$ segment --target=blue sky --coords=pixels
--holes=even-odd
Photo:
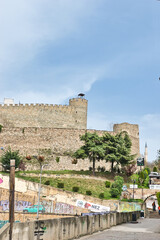
[[[160,1],[154,0],[36,0],[26,0],[4,1],[0,0],[0,31],[1,35],[0,42],[0,102],[2,103],[4,98],[14,98],[15,103],[41,103],[68,104],[68,99],[77,96],[78,93],[84,92],[89,102],[88,111],[88,128],[107,130],[111,130],[114,123],[126,122],[139,124],[140,132],[140,142],[141,152],[143,155],[145,142],[147,142],[148,146],[149,161],[155,160],[160,141],[160,81],[158,80],[160,76]]]

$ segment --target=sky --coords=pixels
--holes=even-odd
[[[160,75],[160,1],[156,0],[26,0],[0,0],[0,103],[4,102],[4,98],[13,98],[15,103],[34,103],[67,104],[70,98],[75,98],[80,92],[85,93],[85,97],[88,101],[88,129],[107,130],[112,130],[113,124],[127,122],[139,125],[140,137],[140,150],[143,155],[146,141],[148,146],[148,161],[153,162],[157,156],[157,151],[160,147],[160,83],[159,79]]]

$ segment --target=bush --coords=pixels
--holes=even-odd
[[[88,195],[88,196],[92,195],[92,193],[89,189],[87,192],[86,190],[86,195]]]
[[[64,188],[64,183],[59,182],[58,184],[57,182],[57,187],[60,188]]]
[[[50,185],[50,181],[48,180],[43,183],[46,185]]]
[[[4,151],[4,153],[1,157],[0,159],[2,163],[2,164],[4,167],[5,171],[8,170],[10,170],[10,160],[13,159],[15,160],[15,169],[18,168],[21,160],[21,157],[18,150],[14,151],[13,152],[9,146],[8,150]]]
[[[159,207],[160,205],[160,192],[157,192],[156,195],[158,203]]]
[[[72,188],[73,193],[74,192],[78,192],[79,191],[79,187],[76,186]]]
[[[157,172],[158,170],[156,166],[153,167],[153,172]]]
[[[59,163],[60,159],[60,157],[56,157],[56,162]]]
[[[99,196],[100,199],[103,199],[104,197],[104,193],[100,193]]]
[[[110,191],[111,196],[115,198],[117,198],[120,194],[118,189],[116,188],[111,188]]]
[[[1,124],[0,126],[0,132],[2,132],[2,130],[3,126]]]
[[[110,188],[111,183],[109,182],[111,181],[106,181],[105,184],[106,188]]]
[[[151,172],[150,168],[149,167],[145,167],[144,171],[145,170],[147,170],[148,174],[148,176]]]

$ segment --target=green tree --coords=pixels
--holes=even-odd
[[[15,160],[15,168],[18,168],[21,160],[21,157],[18,150],[14,151],[12,151],[10,147],[5,151],[4,152],[0,159],[2,164],[4,167],[5,171],[8,170],[10,170],[10,160],[13,159]]]
[[[101,138],[95,133],[90,133],[86,132],[85,134],[80,137],[80,140],[84,142],[84,146],[83,144],[73,155],[74,158],[78,159],[82,159],[89,158],[90,161],[93,162],[93,175],[95,175],[95,162],[100,160],[103,159],[104,159],[104,150]]]
[[[154,163],[158,169],[159,171],[160,169],[160,148],[157,152],[157,158],[154,162]]]
[[[157,192],[156,194],[159,207],[160,205],[160,192]]]
[[[110,193],[112,197],[117,197],[121,195],[122,189],[124,182],[124,181],[123,177],[117,176],[114,178],[114,181],[111,186]]]
[[[114,166],[117,167],[117,166],[122,167],[133,163],[133,160],[135,156],[130,154],[131,152],[131,148],[132,144],[130,139],[127,133],[126,132],[122,132],[114,136],[107,133],[102,137],[103,146],[105,151],[105,158],[106,162],[110,162],[111,164],[111,172],[115,171],[114,170]]]

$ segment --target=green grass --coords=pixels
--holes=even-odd
[[[46,184],[45,183],[48,179],[50,182],[50,186],[55,187],[57,188],[57,184],[60,183],[64,183],[64,187],[63,190],[70,191],[72,191],[72,188],[75,186],[79,187],[79,191],[78,193],[86,195],[86,191],[89,190],[92,192],[92,196],[98,198],[100,193],[104,193],[104,199],[110,199],[111,197],[109,191],[110,190],[105,187],[105,182],[103,181],[92,179],[88,179],[74,178],[73,176],[70,178],[63,178],[63,174],[62,176],[57,176],[56,178],[51,178],[47,177],[47,178],[42,176],[42,184]],[[26,180],[39,183],[40,179],[39,176],[35,177],[27,176],[23,175],[23,176],[19,174],[21,172],[17,172],[19,173],[16,173],[16,177]],[[55,173],[58,175],[57,172]],[[29,173],[28,171],[27,173]],[[59,172],[60,174],[60,171]]]

